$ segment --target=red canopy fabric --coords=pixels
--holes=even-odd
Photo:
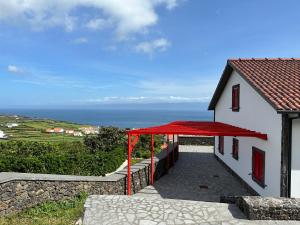
[[[210,136],[231,136],[252,137],[256,137],[267,141],[267,134],[262,133],[238,127],[223,123],[219,122],[213,122],[191,121],[175,121],[164,125],[145,128],[135,129],[126,132],[130,135],[153,134],[177,134]]]

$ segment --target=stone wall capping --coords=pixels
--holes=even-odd
[[[23,173],[8,172],[1,172],[0,175],[0,184],[5,183],[10,181],[21,180],[26,180],[31,181],[29,180],[36,181],[116,181],[123,177],[116,175],[118,174],[113,174],[109,176],[84,176],[66,175],[46,174]]]

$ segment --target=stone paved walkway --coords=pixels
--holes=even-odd
[[[209,146],[180,146],[180,152],[179,159],[175,166],[169,170],[169,173],[156,182],[153,186],[149,186],[139,192],[136,196],[141,196],[146,197],[150,195],[156,198],[179,199],[198,201],[207,201],[220,202],[220,195],[249,195],[246,189],[216,160],[213,154],[213,147]],[[204,187],[199,186],[207,186],[207,189]]]
[[[218,203],[220,196],[229,194],[240,195],[248,194],[235,178],[231,175],[214,159],[211,147],[180,146],[180,157],[174,168],[170,169],[169,173],[156,182],[154,186],[149,186],[138,193],[130,197],[126,196],[90,196],[85,203],[84,225],[164,225],[179,224],[219,225],[265,225],[287,225],[294,224],[300,225],[300,222],[294,221],[248,221],[237,207],[234,205]],[[200,185],[207,185],[208,189],[200,188]]]
[[[106,196],[90,196],[85,204],[86,210],[84,218],[84,225],[179,225],[183,224],[212,225],[266,225],[295,225],[300,223],[295,221],[250,221],[245,219],[243,215],[235,205],[199,201],[154,199],[147,197],[142,197],[134,196],[130,197],[126,196]]]

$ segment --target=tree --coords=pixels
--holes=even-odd
[[[85,145],[89,148],[89,150],[93,152],[100,151],[110,152],[118,146],[125,146],[126,141],[125,130],[123,129],[118,128],[114,127],[102,127],[99,129],[99,133],[95,136],[86,136],[84,140]]]

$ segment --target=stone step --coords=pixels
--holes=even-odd
[[[98,196],[95,195],[88,198],[85,204],[84,225],[109,224],[150,224],[196,224],[210,222],[219,222],[230,221],[237,217],[243,219],[245,219],[243,215],[235,205],[220,203],[206,202],[183,200],[161,199],[154,199],[149,197],[131,196]]]

